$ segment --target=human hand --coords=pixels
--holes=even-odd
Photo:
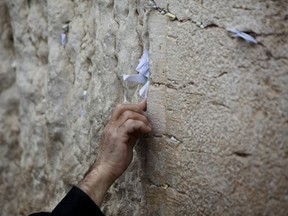
[[[79,184],[79,188],[92,198],[97,205],[100,206],[107,191],[111,185],[127,168],[131,162],[133,157],[133,148],[140,135],[149,133],[151,130],[151,126],[148,120],[147,115],[144,111],[147,105],[147,101],[145,100],[137,104],[127,104],[117,105],[113,112],[110,120],[104,130],[100,142],[100,149],[95,163],[90,171],[86,176]]]
[[[102,170],[103,174],[108,176],[113,181],[117,179],[128,167],[133,157],[133,148],[140,135],[149,133],[151,130],[151,126],[148,120],[147,115],[144,111],[146,108],[147,104],[146,100],[145,100],[137,104],[125,104],[117,105],[113,112],[110,120],[105,128],[101,138],[100,145],[100,149],[95,166],[97,166]]]

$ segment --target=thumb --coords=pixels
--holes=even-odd
[[[138,105],[143,111],[146,111],[147,105],[147,99],[142,100],[139,104],[138,102]]]

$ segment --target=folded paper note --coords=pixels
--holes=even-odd
[[[67,37],[66,33],[62,33],[61,36],[61,43],[64,48],[67,42]]]
[[[87,101],[88,94],[87,90],[84,90],[83,93],[83,97],[84,101]]]
[[[253,44],[257,44],[257,40],[255,38],[248,34],[244,32],[240,31],[236,29],[232,29],[228,28],[227,31],[233,34],[231,35],[234,37],[236,37],[241,38],[245,40],[248,43]]]
[[[148,91],[149,89],[150,81],[147,81],[145,85],[139,90],[139,95],[143,98],[147,98]]]
[[[143,54],[141,58],[137,67],[136,66],[136,71],[137,71],[144,76],[148,78],[149,76],[149,61],[148,50],[145,49]]]
[[[144,76],[141,74],[135,74],[131,75],[123,75],[124,82],[125,81],[126,81],[138,83],[143,83],[143,84],[147,82],[148,78]]]
[[[147,98],[148,91],[150,82],[149,79],[149,74],[150,76],[149,69],[149,59],[148,50],[145,49],[143,54],[136,69],[139,73],[137,74],[127,75],[123,75],[123,80],[125,81],[143,84],[145,83],[145,85],[140,89],[139,94],[141,97],[146,98]]]

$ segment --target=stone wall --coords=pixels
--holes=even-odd
[[[55,0],[51,1],[23,0],[0,0],[0,62],[0,128],[1,180],[0,207],[2,215],[26,215],[33,211],[44,210],[51,211],[73,184],[77,184],[96,157],[99,138],[114,106],[118,103],[139,101],[139,86],[123,83],[122,74],[133,74],[145,47],[149,50],[150,58],[151,85],[148,96],[148,114],[153,126],[153,133],[141,139],[135,149],[135,157],[127,171],[111,188],[102,207],[103,212],[108,215],[286,215],[288,211],[288,10],[287,0],[205,0],[155,1],[161,8],[169,4],[169,10],[179,18],[173,21],[150,8],[149,0],[103,0],[99,1]],[[230,37],[225,28],[232,27],[248,32],[257,39],[258,45],[248,44],[242,40]],[[60,39],[65,23],[69,26],[66,46],[62,47]]]

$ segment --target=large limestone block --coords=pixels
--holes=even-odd
[[[146,191],[148,210],[147,215],[285,215],[288,210],[287,152],[288,146],[287,104],[282,104],[287,98],[288,71],[287,50],[283,49],[287,44],[287,26],[284,22],[287,11],[283,8],[284,2],[244,2],[240,5],[232,1],[206,1],[190,3],[184,1],[169,4],[179,14],[178,21],[171,22],[155,14],[151,15],[149,25],[152,81],[148,110],[152,111],[151,120],[156,126],[159,120],[153,116],[164,116],[165,120],[161,120],[163,130],[152,139],[147,155],[146,176],[148,182]],[[229,37],[225,29],[234,26],[240,29],[254,31],[259,44],[254,46]],[[277,10],[279,17],[272,16],[272,10]],[[197,8],[197,14],[189,14]]]
[[[100,136],[114,106],[118,103],[139,101],[138,91],[141,86],[124,83],[121,75],[134,73],[144,48],[149,49],[151,84],[148,96],[148,114],[153,126],[153,132],[148,136],[142,137],[135,149],[135,157],[125,174],[118,179],[109,190],[102,208],[106,215],[275,215],[286,215],[288,211],[288,73],[287,20],[288,10],[286,1],[237,0],[157,1],[158,6],[165,8],[168,2],[171,11],[179,20],[173,21],[148,7],[150,0],[115,0],[85,1],[55,0],[51,1],[21,0],[0,0],[0,28],[1,32],[0,51],[0,116],[1,180],[0,207],[2,215],[26,215],[33,211],[44,210],[51,211],[73,185],[77,184],[97,156],[98,144]],[[253,46],[228,35],[226,30],[233,27],[253,34],[259,43]],[[68,25],[67,42],[63,47],[60,40],[64,25]]]

